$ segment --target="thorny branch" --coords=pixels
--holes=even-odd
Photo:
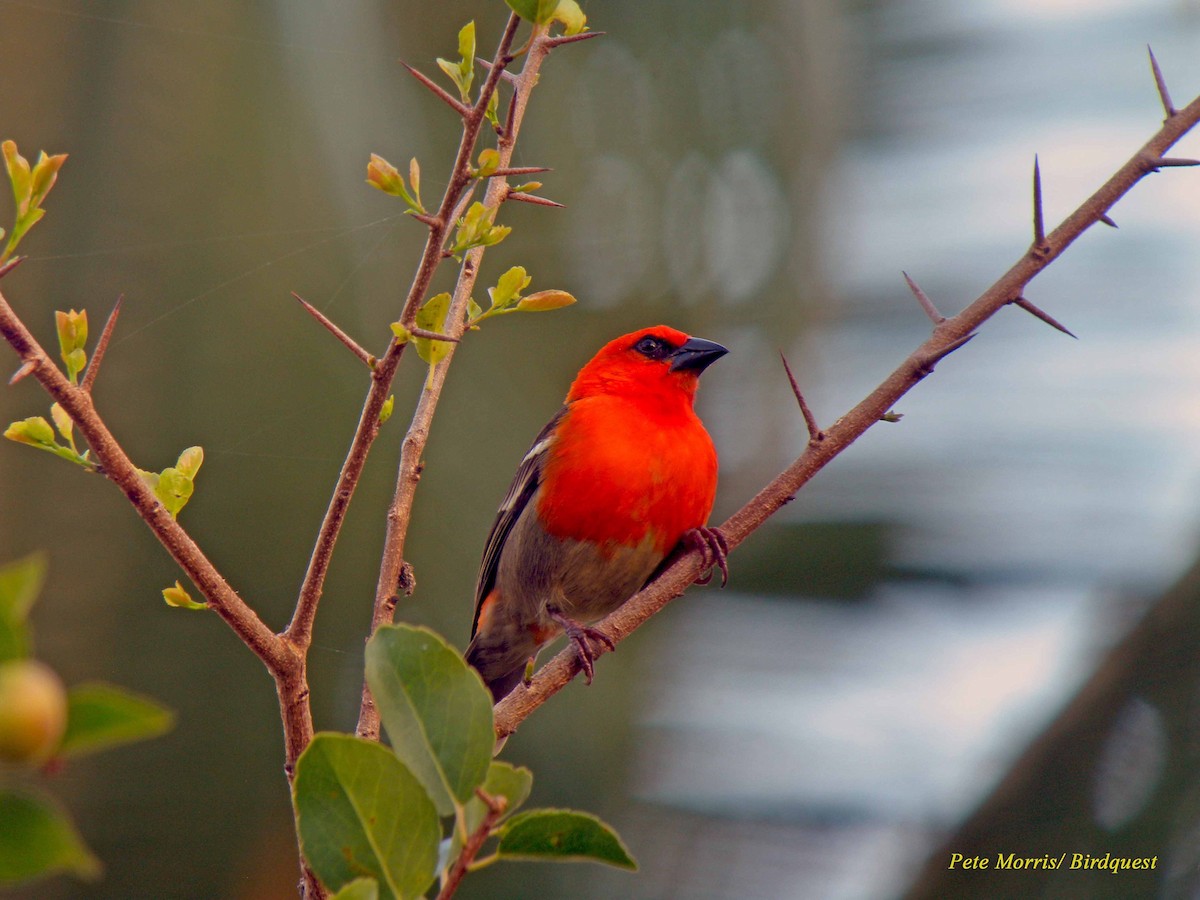
[[[433,368],[429,382],[421,394],[408,431],[403,441],[393,501],[387,515],[387,528],[371,624],[372,635],[380,626],[392,622],[398,581],[402,572],[404,547],[422,464],[422,457],[433,417],[456,348],[452,343],[445,358]],[[543,28],[534,27],[523,66],[511,82],[513,95],[506,122],[498,141],[499,167],[489,180],[483,203],[492,216],[506,199],[512,199],[506,179],[501,173],[508,169],[529,98],[537,82],[542,64],[558,40],[548,36]],[[478,247],[465,254],[447,316],[458,337],[465,331],[466,311],[478,274],[485,247]],[[361,737],[379,739],[379,715],[369,690],[364,683],[356,733]],[[502,58],[498,58],[489,68],[489,81],[495,83],[500,77]]]
[[[821,440],[811,440],[796,460],[720,526],[732,550],[792,498],[806,482],[888,412],[896,402],[932,371],[934,364],[975,336],[976,329],[1008,304],[1017,305],[1065,333],[1066,329],[1023,297],[1025,285],[1063,253],[1077,237],[1097,222],[1114,225],[1107,211],[1145,176],[1164,167],[1200,164],[1194,160],[1164,158],[1164,153],[1200,121],[1200,96],[1180,111],[1173,108],[1156,60],[1151,57],[1156,84],[1167,116],[1161,129],[1101,187],[1049,234],[1044,234],[1040,172],[1035,166],[1033,242],[1027,252],[993,285],[955,317],[943,318],[910,278],[908,283],[934,324],[933,335],[912,352],[871,394],[824,432]],[[618,643],[681,593],[699,576],[700,556],[694,552],[681,557],[649,585],[595,626]],[[496,734],[501,738],[512,733],[535,709],[564,687],[579,671],[578,656],[570,645],[547,662],[527,685],[520,685],[496,706]]]

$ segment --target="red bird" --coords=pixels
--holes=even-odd
[[[479,671],[497,701],[523,680],[527,664],[542,646],[564,632],[574,642],[589,684],[593,673],[593,640],[614,646],[604,634],[586,626],[616,609],[648,581],[678,544],[702,550],[705,569],[720,568],[725,579],[725,540],[718,530],[705,527],[716,493],[718,461],[711,439],[692,407],[701,371],[729,351],[724,346],[661,325],[622,336],[605,345],[579,372],[561,409],[542,430],[521,463],[489,533],[478,578],[472,639],[465,658]]]

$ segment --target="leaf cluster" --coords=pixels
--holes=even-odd
[[[439,879],[444,887],[455,864],[470,872],[502,860],[588,860],[634,870],[636,864],[616,834],[595,816],[570,810],[544,809],[516,812],[529,796],[533,776],[527,769],[492,759],[495,738],[491,696],[475,671],[466,664],[460,653],[429,629],[402,625],[381,627],[366,645],[366,677],[392,747],[344,734],[319,733],[298,760],[293,796],[303,851],[314,872],[337,897],[417,898]],[[486,842],[487,855],[476,855]]]

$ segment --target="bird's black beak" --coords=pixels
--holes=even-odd
[[[670,370],[674,371],[683,369],[692,370],[698,374],[722,356],[728,353],[728,348],[711,341],[693,337],[689,339],[681,346],[671,354]]]

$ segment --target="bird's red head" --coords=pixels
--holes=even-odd
[[[694,395],[700,373],[709,365],[728,352],[726,348],[714,342],[692,337],[674,328],[660,325],[627,334],[608,343],[583,367],[572,385],[567,397],[568,403],[584,397],[619,393],[681,395],[689,399]]]

